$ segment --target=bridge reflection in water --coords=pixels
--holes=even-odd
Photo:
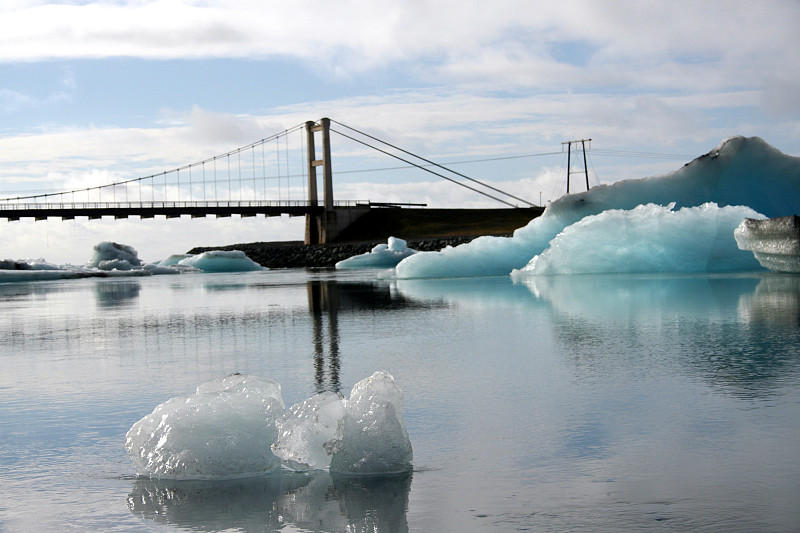
[[[338,310],[341,304],[340,296],[341,288],[335,282],[315,280],[307,282],[308,302],[309,310],[312,316],[315,378],[317,392],[330,391],[340,393],[340,388],[339,370],[340,372]],[[327,371],[327,385],[326,382],[325,353],[326,343],[329,349]],[[327,313],[327,344],[325,336],[324,318]]]

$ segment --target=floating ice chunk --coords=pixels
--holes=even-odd
[[[398,263],[416,252],[417,251],[407,247],[407,243],[405,240],[393,237],[389,237],[387,244],[377,244],[370,252],[352,257],[336,263],[335,268],[340,269],[383,268],[394,268]]]
[[[143,269],[153,275],[163,275],[182,274],[181,269],[173,267],[167,266],[162,266],[158,264],[143,264]]]
[[[138,474],[161,479],[226,479],[259,475],[273,470],[280,464],[279,459],[270,451],[270,445],[278,437],[274,421],[283,414],[284,407],[279,384],[271,380],[238,374],[233,375],[201,385],[193,396],[173,398],[157,406],[154,411],[134,424],[126,435],[126,448],[135,465]]]
[[[190,266],[208,272],[218,273],[221,272],[238,272],[268,270],[247,257],[243,251],[233,250],[229,251],[217,250],[209,251],[182,259],[176,264],[184,266]]]
[[[675,205],[663,206],[653,204],[641,205],[631,210],[607,210],[597,215],[588,216],[568,227],[551,241],[549,248],[534,258],[522,269],[511,272],[515,278],[522,275],[608,273],[668,272],[742,270],[759,268],[751,255],[740,251],[733,237],[733,231],[745,217],[762,217],[750,208],[741,206],[719,207],[712,202],[704,205],[672,211]]]
[[[191,257],[193,257],[193,254],[173,254],[163,260],[153,263],[160,266],[165,267],[171,266],[177,264],[184,259]]]
[[[800,273],[800,217],[793,215],[762,220],[747,218],[735,229],[734,236],[739,249],[752,251],[754,256],[763,267],[774,271],[794,273]]]
[[[106,271],[115,270],[130,270],[134,268],[140,268],[142,264],[138,257],[138,253],[133,247],[126,245],[108,241],[104,241],[97,244],[93,247],[93,258],[85,265],[89,268],[95,268]]]
[[[272,451],[283,460],[284,465],[296,471],[302,471],[328,468],[331,460],[331,451],[324,445],[334,437],[345,414],[345,402],[341,395],[331,392],[324,392],[292,406],[276,423],[279,438],[272,446]]]
[[[402,391],[388,372],[379,371],[359,382],[353,387],[347,403],[340,431],[326,446],[333,453],[330,465],[330,471],[353,474],[394,473],[410,471],[413,456],[412,449],[403,418],[403,402]]]
[[[87,276],[77,272],[62,270],[6,270],[0,269],[0,283],[54,280],[67,279],[73,279]]]

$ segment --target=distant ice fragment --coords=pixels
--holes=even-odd
[[[734,236],[739,248],[743,250],[750,250],[763,267],[774,271],[792,273],[800,273],[800,217],[795,215],[761,220],[747,218],[735,229]]]
[[[193,396],[172,398],[156,407],[154,411],[134,424],[126,435],[126,447],[139,475],[160,479],[227,479],[251,476],[270,472],[280,465],[280,460],[270,451],[270,445],[278,437],[274,421],[283,414],[284,405],[279,384],[274,381],[241,374],[232,375],[200,385]]]
[[[166,267],[176,265],[181,261],[186,258],[193,257],[193,254],[173,254],[163,260],[153,263],[159,266]]]
[[[208,272],[216,273],[225,272],[239,272],[268,270],[247,257],[243,251],[235,250],[228,251],[220,250],[214,250],[205,252],[182,259],[177,264],[181,266],[190,266]]]
[[[388,372],[378,371],[371,376],[357,383],[352,389],[350,397],[347,401],[340,432],[326,445],[332,453],[330,468],[331,472],[355,474],[395,473],[410,471],[413,457],[412,449],[403,418],[403,396],[400,388]]]
[[[116,270],[130,270],[134,268],[140,268],[142,264],[138,257],[138,253],[133,247],[115,242],[104,241],[97,244],[93,247],[93,258],[85,265],[89,268],[94,268],[107,271]]]
[[[331,460],[331,453],[325,444],[334,438],[345,414],[345,401],[341,395],[331,392],[323,392],[292,406],[276,423],[278,434],[277,440],[272,446],[272,452],[282,459],[284,465],[296,471],[303,471],[328,468]]]
[[[370,252],[345,259],[336,263],[335,268],[340,269],[394,268],[398,263],[416,252],[417,251],[407,247],[407,241],[390,236],[386,244],[377,244]]]

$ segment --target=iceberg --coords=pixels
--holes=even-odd
[[[283,413],[284,407],[280,386],[276,381],[240,374],[233,374],[223,378],[200,385],[193,396],[173,398],[157,406],[154,411],[134,424],[127,433],[125,446],[138,474],[156,479],[228,479],[254,476],[270,472],[280,466],[280,460],[271,452],[269,444],[277,438],[275,422]]]
[[[417,251],[407,247],[407,241],[390,236],[386,244],[377,244],[370,252],[345,259],[336,263],[335,268],[340,269],[392,268],[394,268],[398,263],[416,252]]]
[[[118,270],[123,270],[127,271],[136,268],[141,268],[142,263],[138,257],[138,253],[133,247],[115,242],[104,241],[97,244],[93,247],[93,258],[86,264],[87,268],[94,268],[105,271]]]
[[[176,265],[182,260],[193,256],[193,254],[174,254],[163,260],[159,261],[153,264],[163,267],[167,267],[171,266]]]
[[[784,154],[757,137],[730,137],[710,152],[690,162],[680,169],[664,175],[598,186],[589,191],[567,195],[551,203],[542,215],[514,232],[513,237],[481,237],[459,247],[448,247],[438,252],[419,252],[401,261],[396,267],[395,274],[399,279],[492,276],[508,275],[514,269],[521,269],[549,246],[551,241],[566,228],[590,215],[597,215],[607,210],[634,210],[638,205],[654,204],[664,206],[674,204],[675,208],[698,207],[711,202],[721,206],[745,206],[766,217],[786,216],[800,211],[800,158]]]
[[[758,269],[758,264],[751,255],[740,251],[732,237],[734,231],[742,219],[762,217],[749,207],[737,206],[719,207],[712,202],[698,207],[686,207],[674,212],[674,204],[663,206],[652,204],[641,205],[631,210],[607,210],[597,215],[588,216],[566,228],[549,243],[549,247],[530,261],[524,268],[512,271],[514,279],[526,275],[665,272],[683,272]]]
[[[187,257],[177,262],[177,266],[189,266],[210,273],[233,272],[262,271],[268,269],[256,263],[246,256],[243,251],[235,250],[230,251],[216,250],[204,252],[201,254]]]
[[[800,273],[800,217],[795,215],[764,220],[745,218],[733,233],[739,249],[752,251],[755,258],[763,267],[774,271],[792,273]]]
[[[235,374],[200,385],[193,396],[173,398],[161,404],[133,425],[127,433],[125,446],[139,476],[168,480],[220,480],[259,476],[275,471],[281,464],[293,471],[325,470],[349,474],[387,474],[411,471],[412,449],[403,418],[402,391],[388,372],[379,371],[354,385],[348,400],[335,393],[318,394],[285,410],[280,386],[276,381],[240,374]]]

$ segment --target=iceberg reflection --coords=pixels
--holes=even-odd
[[[799,371],[800,321],[800,283],[796,278],[752,275],[689,276],[548,276],[531,279],[526,282],[533,293],[551,303],[555,316],[553,323],[556,339],[568,347],[574,364],[580,368],[594,369],[621,359],[630,367],[640,367],[644,372],[652,364],[675,366],[678,371],[700,377],[714,389],[743,398],[762,398],[773,394]],[[664,338],[672,340],[665,345]]]
[[[264,477],[223,481],[160,481],[143,478],[137,480],[128,498],[128,507],[133,514],[156,523],[198,531],[236,530],[246,532],[280,529],[289,526],[323,532],[357,531],[408,532],[407,518],[408,498],[412,477],[411,473],[377,476],[348,476],[316,471],[308,474],[280,472]]]

